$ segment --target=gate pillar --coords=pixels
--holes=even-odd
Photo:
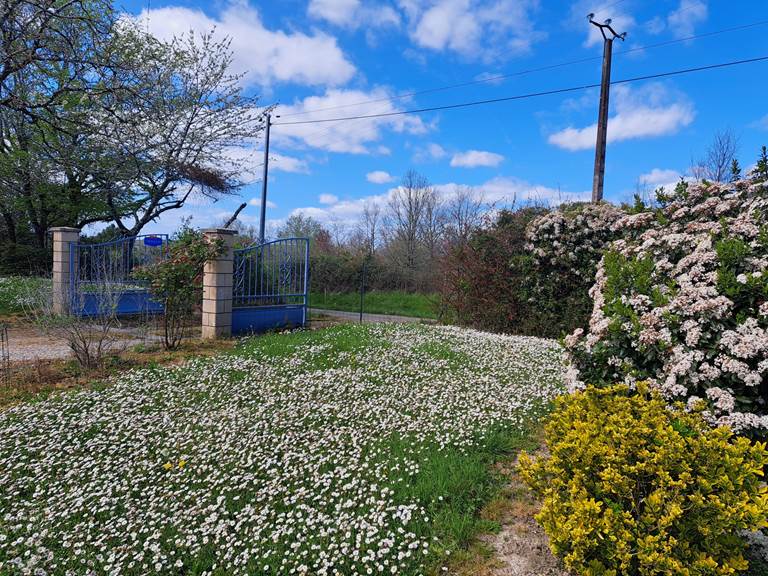
[[[237,231],[229,229],[218,228],[203,230],[205,237],[210,240],[222,239],[224,246],[224,251],[218,257],[205,263],[203,279],[202,331],[202,339],[213,339],[230,336],[232,331],[233,260],[233,247]]]
[[[76,228],[66,227],[56,227],[51,229],[53,240],[53,276],[52,280],[53,312],[60,314],[67,313],[69,308],[71,274],[77,272],[70,267],[77,264],[71,259],[72,250],[79,240],[80,230]]]

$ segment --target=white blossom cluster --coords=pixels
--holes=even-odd
[[[0,575],[83,575],[422,574],[440,544],[430,535],[428,506],[404,489],[415,482],[426,450],[471,452],[490,430],[518,430],[562,390],[563,352],[556,343],[542,339],[494,335],[450,327],[380,326],[342,328],[287,336],[293,344],[280,351],[261,346],[258,339],[246,341],[236,353],[191,361],[180,367],[131,370],[100,389],[66,393],[44,401],[16,406],[0,413]]]
[[[716,425],[728,425],[738,432],[764,432],[768,427],[766,388],[768,377],[768,188],[764,183],[746,180],[730,184],[700,183],[681,188],[662,208],[623,217],[614,227],[623,236],[611,244],[611,249],[601,261],[591,293],[594,305],[587,333],[577,331],[565,340],[573,365],[566,376],[570,387],[578,388],[588,383],[647,380],[672,401],[682,400],[691,405],[704,400],[708,407],[707,417]]]
[[[526,231],[527,248],[535,258],[539,265],[564,269],[574,275],[589,275],[591,279],[595,266],[607,244],[616,237],[615,224],[625,213],[619,208],[609,203],[592,204],[588,203],[579,203],[560,207],[534,219],[529,225]]]

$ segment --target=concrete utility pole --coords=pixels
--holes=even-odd
[[[259,238],[259,243],[263,244],[265,240],[265,232],[266,210],[267,198],[268,176],[269,150],[270,137],[271,119],[271,113],[267,113],[266,118],[266,130],[264,155],[263,172],[262,193],[261,200]]]
[[[600,202],[603,198],[608,116],[612,52],[613,40],[617,38],[624,40],[626,36],[626,32],[619,34],[611,27],[611,19],[607,19],[602,24],[594,20],[594,14],[589,14],[588,19],[591,24],[598,27],[604,39],[604,48],[602,68],[602,74],[597,133],[593,182],[592,203]]]

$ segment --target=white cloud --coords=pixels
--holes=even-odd
[[[310,173],[308,161],[293,157],[279,154],[270,154],[270,162],[269,166],[271,170],[281,171],[291,173],[300,173],[306,174]]]
[[[355,12],[360,8],[361,4],[360,0],[311,0],[308,6],[307,11],[310,16],[319,19],[323,19],[335,25],[348,25],[353,21]]]
[[[661,16],[656,16],[645,24],[645,28],[648,33],[656,35],[662,33],[666,27],[666,19]]]
[[[647,191],[653,191],[662,188],[669,192],[673,190],[682,179],[688,181],[692,179],[682,174],[676,170],[670,169],[665,169],[653,168],[650,172],[643,174],[638,178],[638,182],[641,189],[647,189]]]
[[[607,134],[608,142],[617,142],[631,139],[655,137],[674,133],[693,122],[695,111],[693,106],[683,95],[672,95],[662,84],[652,84],[633,92],[628,86],[615,86],[615,114],[609,118]],[[593,124],[583,128],[569,127],[550,135],[548,139],[549,143],[571,151],[591,149],[595,145],[597,125]]]
[[[473,168],[476,167],[494,167],[499,165],[504,159],[503,155],[487,151],[471,150],[454,154],[449,165],[456,167]]]
[[[696,25],[706,20],[708,16],[708,6],[706,0],[680,0],[679,7],[670,13],[667,19],[667,24],[674,37],[681,38],[694,35]]]
[[[476,187],[482,194],[489,207],[517,206],[532,203],[554,206],[564,202],[583,201],[590,199],[591,191],[570,192],[546,186],[532,184],[520,179],[507,177],[496,177]],[[350,200],[343,200],[329,206],[308,206],[295,209],[292,214],[299,213],[312,217],[328,225],[333,224],[350,227],[358,223],[366,206],[378,205],[385,212],[388,208],[389,199],[397,188],[391,188],[387,192]],[[452,182],[434,185],[435,190],[445,199],[450,199],[462,184]]]
[[[343,27],[356,28],[364,25],[369,28],[375,27],[400,26],[400,15],[390,6],[382,6],[374,4],[364,4],[359,0],[310,0],[307,11],[310,17],[326,21],[337,26]]]
[[[444,159],[449,153],[440,145],[436,143],[428,143],[427,145],[417,148],[413,156],[414,162],[421,162]]]
[[[542,185],[533,184],[521,179],[499,176],[490,180],[479,187],[484,193],[487,201],[510,205],[519,205],[533,202],[553,206],[566,202],[583,201],[588,200],[591,196],[591,191],[573,192]]]
[[[237,170],[241,179],[248,183],[260,181],[263,175],[263,150],[258,150],[251,146],[234,146],[226,149],[226,156],[232,163],[231,167]],[[279,171],[290,173],[308,174],[310,171],[308,161],[291,156],[270,152],[270,162],[269,166],[270,172]]]
[[[416,45],[436,51],[453,51],[467,58],[489,61],[502,55],[528,53],[535,42],[545,37],[544,33],[537,30],[532,18],[532,13],[538,5],[537,0],[400,0],[399,4],[409,17],[409,35]]]
[[[322,207],[318,206],[311,206],[298,208],[292,211],[291,214],[301,214],[312,217],[325,224],[339,224],[349,226],[353,226],[357,224],[366,206],[377,205],[383,210],[386,209],[390,195],[390,192],[382,194],[369,196],[357,199],[349,200],[343,200],[331,205]]]
[[[366,181],[377,184],[384,184],[389,183],[394,181],[395,177],[385,171],[377,170],[366,174]]]
[[[666,31],[670,32],[675,38],[683,38],[694,34],[696,26],[706,20],[708,16],[708,7],[707,0],[680,0],[678,7],[670,12],[665,16],[656,16],[645,24],[645,30],[652,34],[660,34]]]
[[[380,140],[384,128],[398,133],[425,134],[429,128],[418,116],[398,115],[345,121],[314,124],[282,124],[280,119],[276,120],[272,135],[277,142],[292,146],[307,146],[333,152],[364,154],[377,151],[383,153],[380,146],[372,148],[368,145]],[[386,99],[393,95],[386,88],[380,87],[367,92],[360,90],[329,89],[322,95],[308,97],[291,105],[280,106],[278,112],[282,117],[282,122],[301,121],[328,118],[339,116],[377,114],[402,110],[391,101]],[[370,100],[377,100],[376,104],[359,104]],[[321,110],[312,114],[312,110]]]
[[[332,205],[337,203],[339,199],[336,195],[330,194],[320,194],[319,201],[321,204]]]
[[[248,85],[270,85],[276,82],[293,83],[304,85],[339,85],[345,83],[355,75],[356,69],[343,53],[334,37],[317,31],[310,35],[296,31],[269,30],[263,25],[258,10],[244,2],[232,2],[226,6],[217,18],[212,18],[199,9],[172,6],[142,11],[138,18],[157,38],[166,39],[185,34],[192,30],[198,33],[207,33],[215,28],[217,36],[230,38],[234,56],[232,72],[245,74],[244,83]]]
[[[486,71],[475,76],[474,80],[488,85],[497,86],[503,84],[505,80],[505,74],[501,72],[490,72]]]
[[[671,169],[664,169],[654,168],[648,173],[643,174],[639,177],[640,182],[648,185],[655,186],[673,181],[678,181],[682,175],[678,171]]]
[[[259,207],[261,206],[261,198],[259,197],[253,197],[255,198],[251,198],[248,202],[249,205]],[[266,206],[273,209],[278,207],[277,206],[274,202],[273,202],[269,200],[267,200]]]
[[[768,114],[766,114],[766,115],[749,125],[752,127],[764,130],[768,130]]]

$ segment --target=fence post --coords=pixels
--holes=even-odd
[[[231,336],[232,320],[233,269],[233,248],[236,234],[235,230],[217,228],[203,230],[205,237],[212,241],[220,238],[225,246],[223,252],[217,259],[207,261],[204,267],[203,286],[202,325],[202,339],[213,339]]]
[[[53,309],[56,314],[68,313],[69,305],[71,274],[72,248],[79,241],[80,229],[68,227],[56,227],[51,229],[53,240]]]

